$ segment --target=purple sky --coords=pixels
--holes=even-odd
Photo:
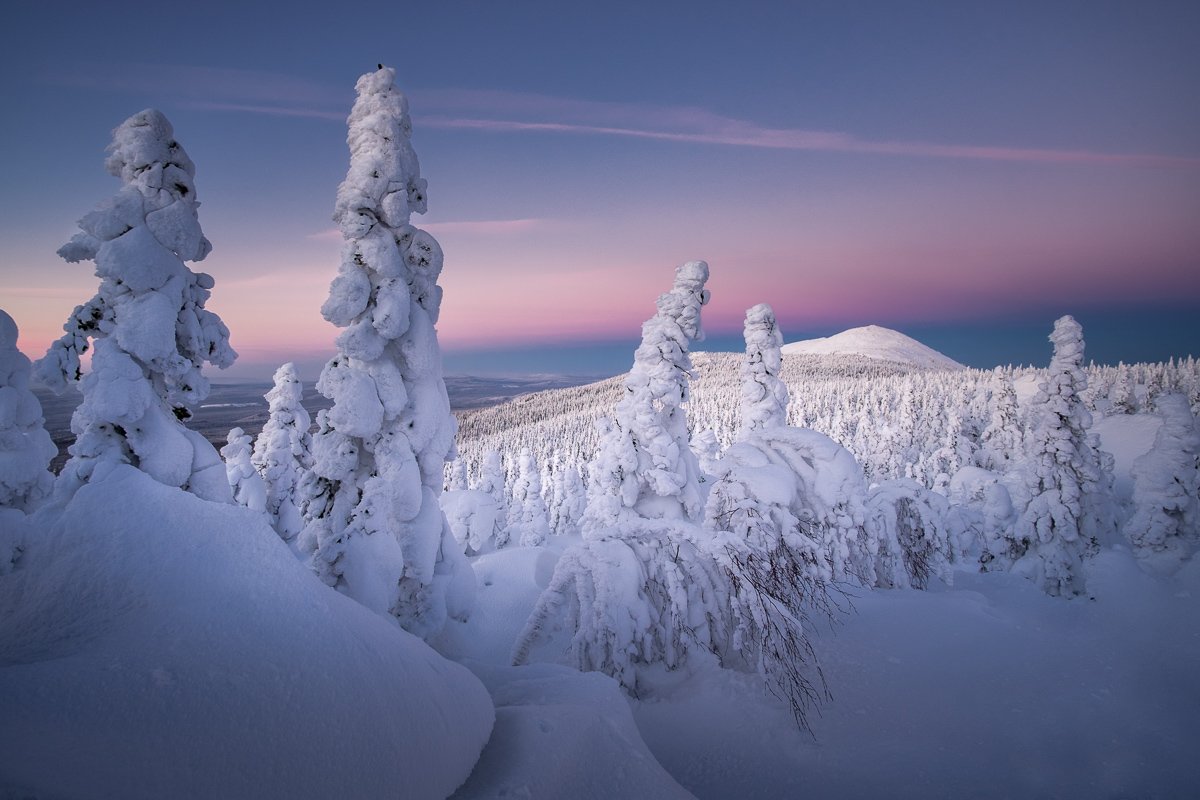
[[[1099,341],[1136,340],[1147,359],[1200,351],[1200,51],[1193,45],[1200,15],[1196,3],[880,4],[532,4],[448,3],[411,11],[401,5],[341,12],[213,4],[181,11],[159,4],[17,5],[0,34],[6,179],[0,189],[0,304],[19,322],[25,351],[38,356],[68,314],[97,284],[86,265],[66,265],[53,255],[80,217],[117,188],[101,167],[109,130],[142,107],[161,107],[196,163],[202,222],[215,250],[201,266],[218,280],[211,306],[226,319],[242,359],[236,375],[265,375],[282,360],[320,360],[336,334],[317,311],[339,260],[329,212],[347,161],[344,123],[357,75],[382,62],[396,66],[414,114],[414,144],[429,182],[430,214],[417,222],[438,237],[446,253],[444,314],[438,329],[451,366],[485,372],[490,352],[510,371],[570,371],[542,354],[590,341],[632,339],[680,261],[703,257],[713,268],[706,327],[718,335],[738,332],[745,307],[772,302],[790,340],[872,322],[908,330],[961,330],[943,349],[968,364],[1046,359],[1015,342],[1009,357],[991,341],[1005,325],[1075,312]],[[612,372],[580,345],[574,372]],[[1147,316],[1182,320],[1176,326],[1129,324]]]

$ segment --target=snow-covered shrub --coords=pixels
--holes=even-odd
[[[1028,440],[1030,464],[1030,501],[1019,518],[1008,556],[1014,561],[1035,553],[1039,563],[1031,565],[1048,594],[1071,595],[1084,592],[1081,560],[1097,551],[1100,540],[1116,529],[1110,473],[1089,430],[1092,420],[1079,395],[1088,383],[1083,369],[1084,345],[1081,326],[1069,315],[1057,320],[1050,338],[1055,347],[1048,374],[1032,401],[1032,418]]]
[[[411,128],[406,99],[394,86],[394,69],[381,68],[358,79],[358,95],[349,119],[350,168],[338,191],[334,217],[345,240],[340,268],[321,312],[326,319],[343,330],[337,340],[337,354],[326,364],[316,388],[334,404],[319,416],[313,447],[315,479],[301,546],[312,552],[312,565],[321,579],[379,612],[393,614],[407,630],[426,637],[440,631],[448,616],[464,618],[473,596],[474,579],[439,506],[445,462],[452,449],[456,424],[449,408],[435,328],[442,296],[437,280],[442,267],[442,249],[431,235],[409,224],[411,213],[425,213],[425,183],[410,142]]]
[[[83,396],[70,425],[77,438],[59,484],[67,497],[100,471],[119,463],[130,463],[166,485],[183,488],[205,499],[229,502],[230,496],[221,461],[206,439],[181,425],[210,390],[200,370],[206,361],[224,369],[237,357],[228,344],[228,330],[217,316],[204,308],[214,283],[210,275],[192,272],[183,262],[201,260],[212,250],[198,223],[193,164],[175,138],[171,125],[160,111],[149,109],[132,116],[115,129],[105,168],[124,183],[119,193],[80,220],[81,231],[57,252],[69,263],[93,259],[100,284],[97,295],[76,308],[64,326],[65,333],[36,365],[39,377],[56,392],[80,383]],[[80,357],[92,349],[91,372],[84,377]]]
[[[274,386],[265,396],[269,406],[269,417],[255,442],[251,461],[266,486],[265,508],[275,529],[286,542],[293,539],[303,527],[302,511],[304,506],[303,485],[312,463],[311,419],[302,404],[302,386],[293,363],[285,363],[274,374]]]
[[[1159,394],[1156,400],[1157,410],[1162,422],[1152,448],[1133,463],[1135,513],[1125,526],[1125,531],[1138,557],[1160,569],[1171,570],[1185,557],[1200,535],[1200,434],[1186,397],[1179,394]]]
[[[267,500],[267,486],[252,464],[252,439],[241,427],[235,427],[228,432],[226,445],[221,448],[220,453],[225,463],[226,475],[235,503],[255,511],[265,512]]]
[[[510,537],[515,538],[522,547],[543,545],[549,534],[548,511],[542,497],[541,476],[536,462],[531,452],[527,448],[521,452],[518,461],[518,470],[509,507],[508,529]]]
[[[950,581],[951,548],[946,522],[949,505],[945,497],[911,480],[896,479],[883,482],[872,487],[867,498],[868,512],[878,545],[874,573],[875,585],[886,588],[927,589],[931,577],[938,576]]]
[[[58,451],[45,428],[41,405],[29,387],[31,369],[29,359],[17,349],[18,328],[13,319],[0,309],[0,509],[8,508],[24,512],[32,512],[52,489],[54,477],[47,468]],[[0,551],[0,562],[4,561],[6,555]]]
[[[832,568],[824,553],[811,510],[807,508],[808,489],[776,448],[753,436],[732,445],[716,465],[705,509],[705,527],[712,533],[704,547],[717,566],[722,580],[721,593],[728,603],[728,637],[716,643],[723,666],[761,673],[776,694],[788,702],[800,725],[806,725],[806,713],[825,694],[824,683],[807,631],[813,611],[832,618],[834,605],[831,598]]]

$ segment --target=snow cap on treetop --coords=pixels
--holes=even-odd
[[[704,335],[701,325],[700,308],[709,301],[710,293],[704,286],[709,277],[709,265],[704,261],[688,261],[677,268],[672,291],[660,296],[657,302],[658,309],[676,320],[685,336],[692,341],[703,341]],[[691,299],[698,296],[698,303]]]

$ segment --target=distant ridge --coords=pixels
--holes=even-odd
[[[945,369],[964,369],[963,365],[902,333],[876,325],[849,329],[832,336],[801,341],[783,345],[782,352],[786,355],[806,354],[811,355],[855,355],[930,368]]]

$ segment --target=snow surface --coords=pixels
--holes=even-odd
[[[14,571],[0,580],[0,796],[161,798],[444,797],[466,779],[493,726],[493,708],[485,689],[465,668],[446,660],[397,625],[320,583],[271,529],[265,516],[235,506],[206,502],[125,465],[81,488],[65,509],[47,508],[30,519],[43,528],[25,536],[26,550]]]
[[[781,348],[784,355],[806,354],[811,355],[831,355],[836,354],[855,355],[930,368],[947,369],[962,369],[963,365],[911,338],[894,330],[874,325],[849,329],[833,336],[800,341],[786,344]]]

